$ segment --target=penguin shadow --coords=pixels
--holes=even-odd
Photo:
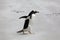
[[[29,35],[29,33],[16,33],[19,35]]]

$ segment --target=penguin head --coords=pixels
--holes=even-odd
[[[32,14],[40,13],[37,11],[33,11],[32,9]]]
[[[35,16],[36,13],[40,13],[37,11],[32,10],[29,14],[28,16],[32,16],[31,15]]]
[[[32,16],[35,16],[36,13],[40,13],[38,11],[34,11],[32,14]]]
[[[31,19],[33,15],[34,17],[36,13],[40,13],[37,11],[32,10],[29,14],[28,17],[29,15]]]

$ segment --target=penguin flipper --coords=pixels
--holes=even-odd
[[[23,17],[19,17],[19,19],[23,18],[27,18],[29,16],[21,16]]]

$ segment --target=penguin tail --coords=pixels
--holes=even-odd
[[[21,30],[16,33],[20,33],[24,31],[22,30]]]

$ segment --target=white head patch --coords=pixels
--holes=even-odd
[[[32,16],[35,16],[35,14],[32,14]]]

